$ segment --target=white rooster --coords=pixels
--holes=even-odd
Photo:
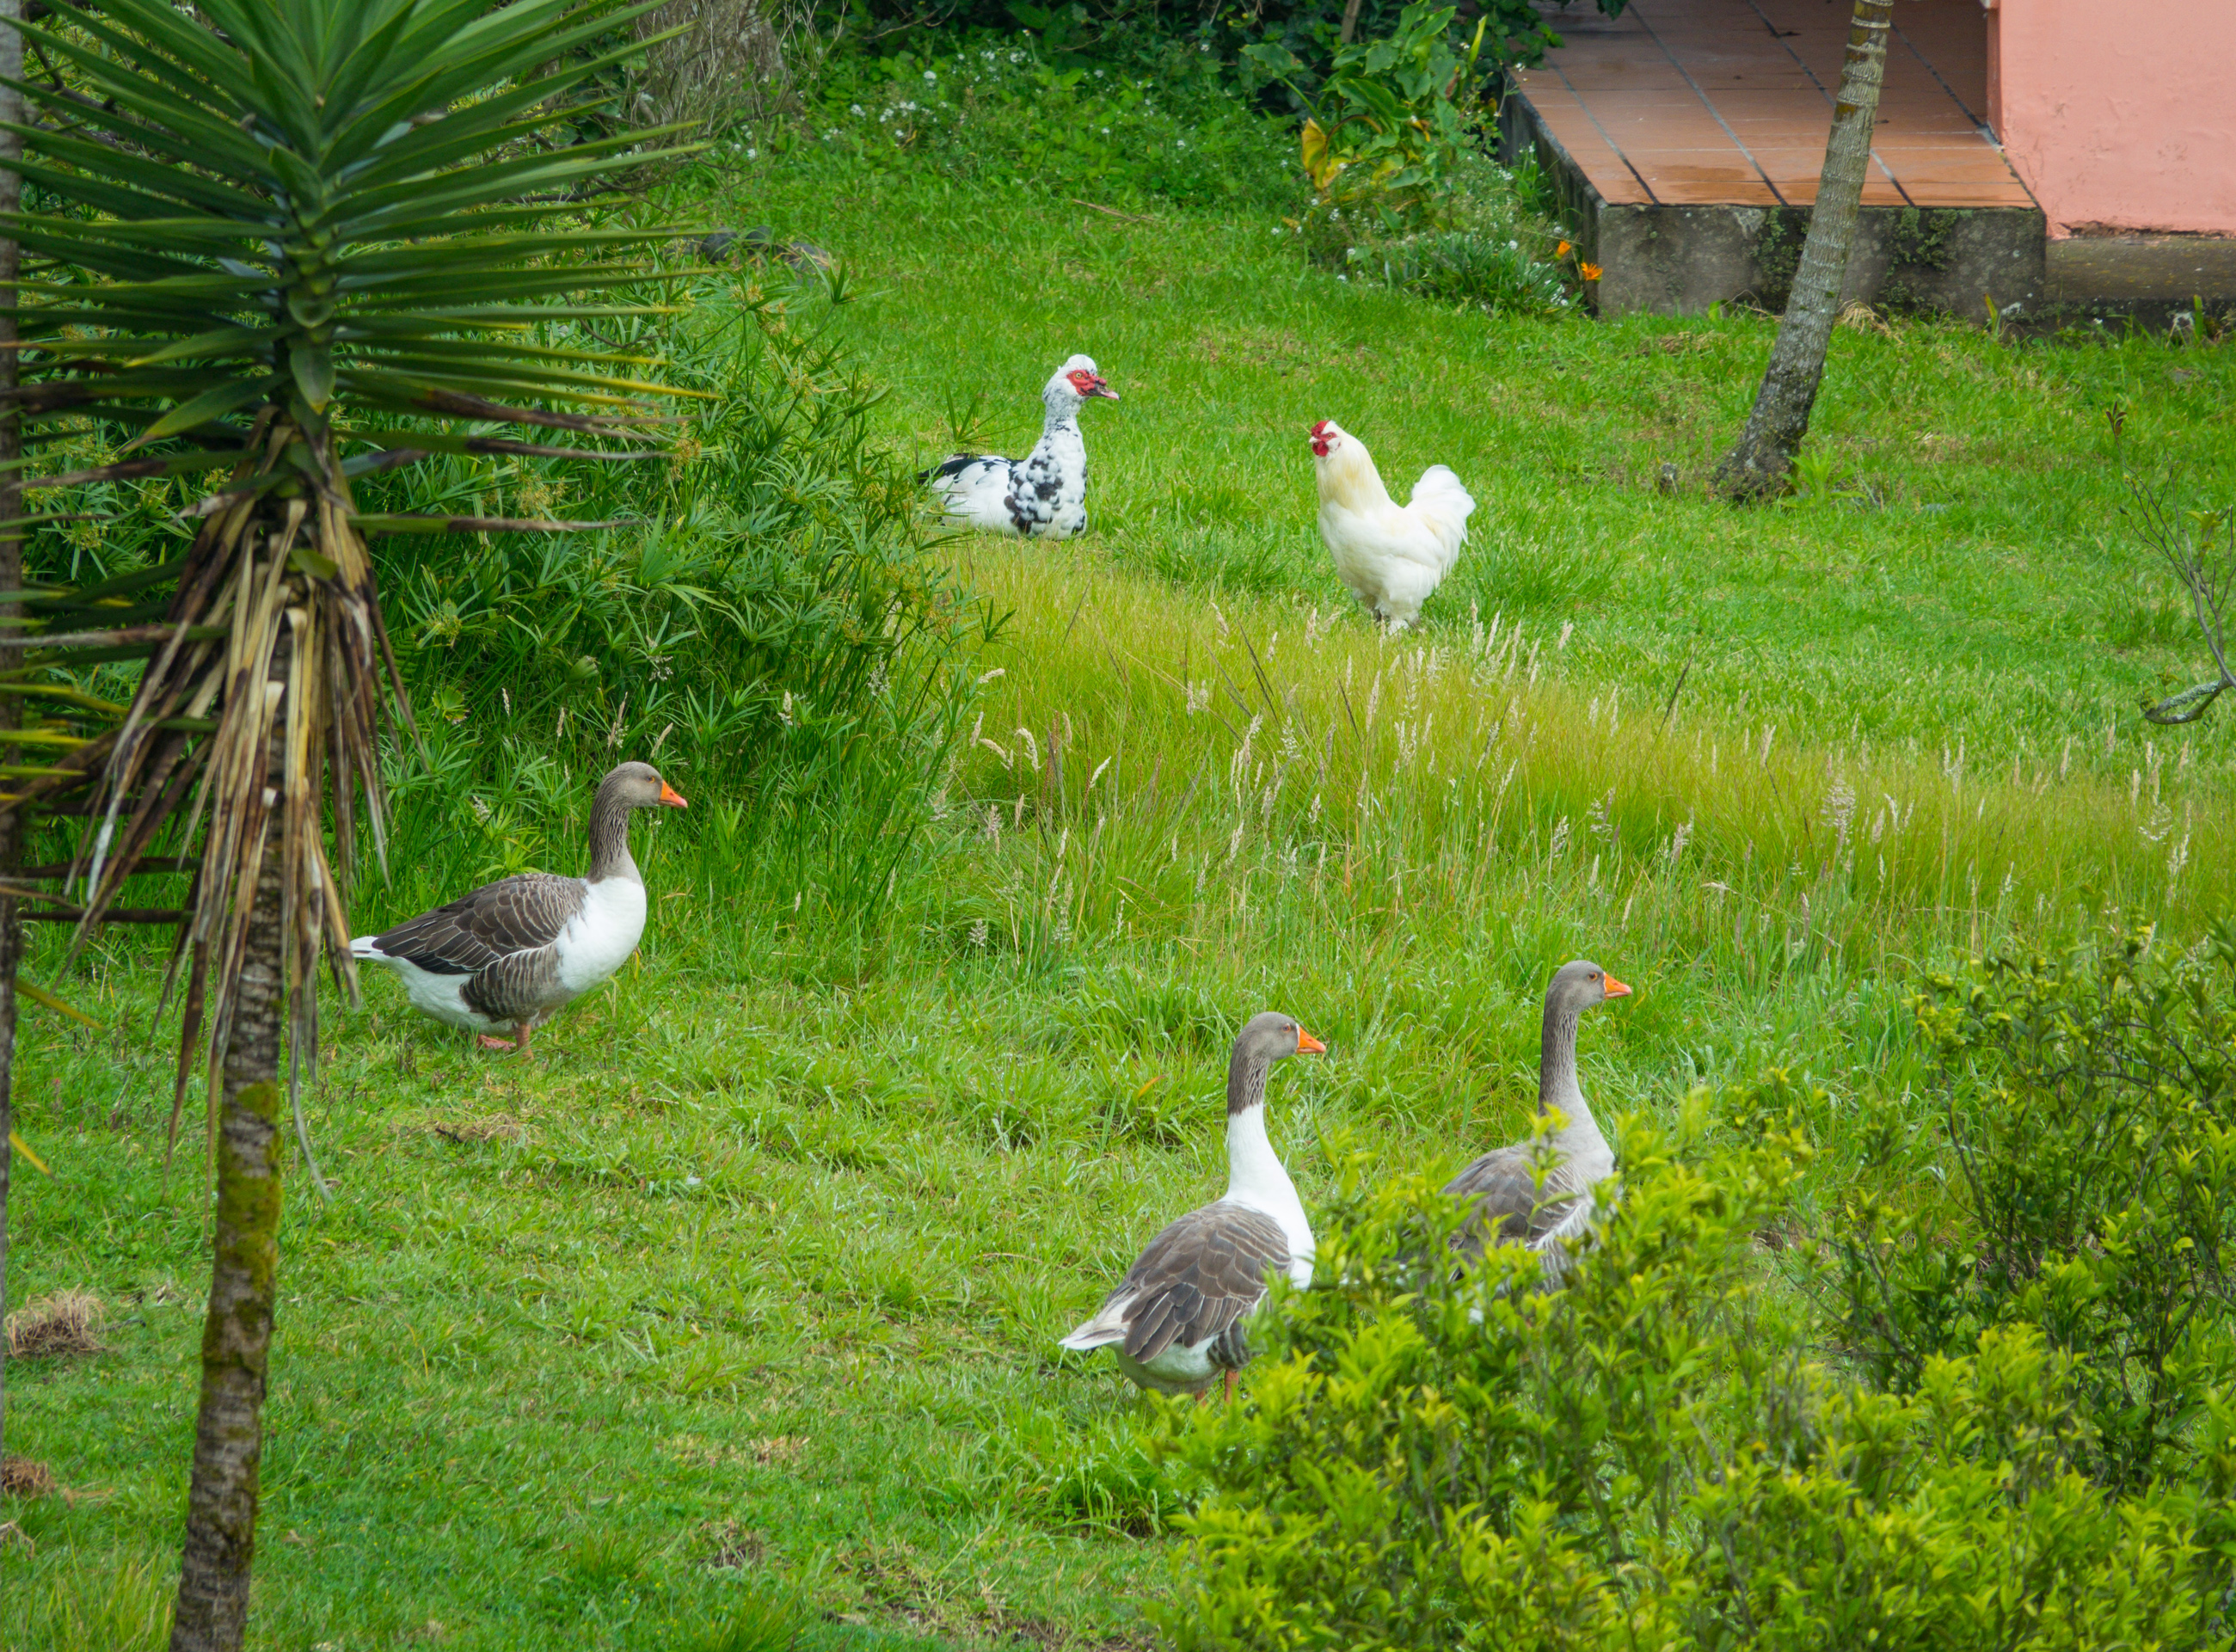
[[[1086,398],[1117,398],[1087,355],[1074,355],[1065,361],[1043,388],[1044,428],[1039,442],[1023,461],[970,454],[954,455],[918,477],[941,496],[945,514],[952,520],[981,530],[1029,537],[1068,538],[1085,531],[1087,463],[1077,415]]]
[[[1444,464],[1432,465],[1419,477],[1409,503],[1401,507],[1391,499],[1365,444],[1331,421],[1322,420],[1311,430],[1319,502],[1319,524],[1339,577],[1377,618],[1400,630],[1417,623],[1422,606],[1452,567],[1466,538],[1466,523],[1476,503],[1455,473]]]

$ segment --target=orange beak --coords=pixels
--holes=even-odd
[[[1326,1053],[1326,1045],[1300,1027],[1298,1032],[1298,1053]]]
[[[1612,998],[1632,995],[1632,989],[1609,974],[1603,977],[1604,997]]]
[[[663,780],[660,802],[664,806],[687,809],[687,801]]]

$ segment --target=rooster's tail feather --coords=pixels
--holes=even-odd
[[[1476,503],[1455,472],[1443,464],[1431,465],[1415,485],[1409,508],[1427,524],[1445,549],[1448,567],[1465,541],[1467,522]]]

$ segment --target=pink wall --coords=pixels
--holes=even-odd
[[[2052,236],[2095,232],[2181,232],[2236,235],[2236,2],[2208,0],[1983,0],[1989,8],[1989,101],[1991,121],[2010,163],[2045,210]]]

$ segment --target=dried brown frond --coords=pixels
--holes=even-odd
[[[1851,303],[1841,311],[1838,318],[1838,326],[1850,330],[1870,332],[1886,337],[1895,337],[1895,330],[1890,323],[1867,303],[1858,301]]]
[[[52,1472],[42,1463],[19,1457],[9,1457],[0,1467],[0,1494],[28,1498],[51,1496],[57,1491],[57,1483]],[[11,1527],[0,1530],[15,1530]]]
[[[71,1287],[29,1302],[5,1320],[5,1338],[10,1358],[36,1358],[93,1353],[102,1348],[97,1336],[105,1319],[104,1304],[90,1292]]]
[[[798,107],[787,67],[788,45],[811,41],[799,36],[799,10],[776,0],[669,0],[636,20],[632,28],[640,41],[654,41],[635,80],[634,102],[626,112],[633,124],[662,127],[680,123],[700,125],[733,117],[756,120]],[[661,41],[659,37],[680,28],[686,32]]]

